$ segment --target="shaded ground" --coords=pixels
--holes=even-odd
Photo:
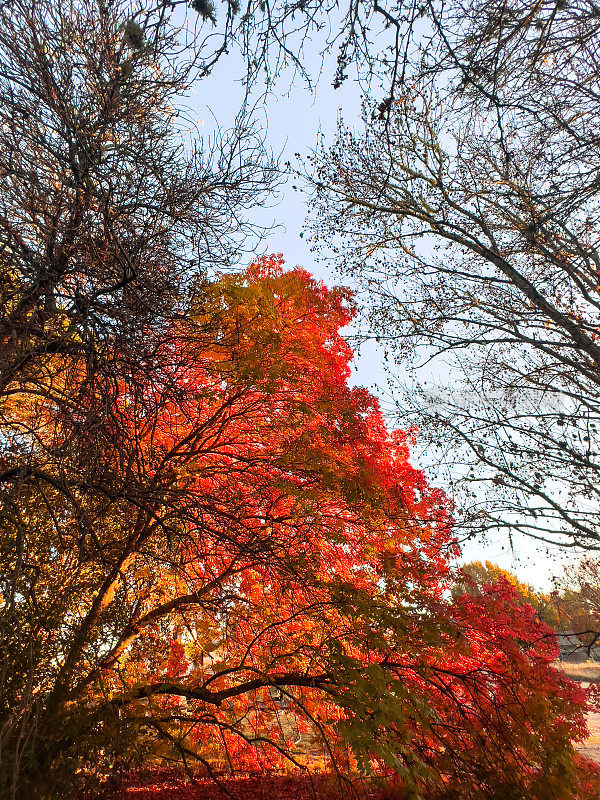
[[[587,723],[590,734],[586,741],[577,746],[577,750],[586,757],[600,764],[600,713],[588,713]]]
[[[210,779],[199,779],[194,786],[181,774],[170,770],[157,770],[144,776],[132,776],[125,786],[111,791],[107,790],[93,800],[175,800],[226,800],[232,796],[237,800],[307,800],[311,797],[315,800],[329,800],[339,796],[337,783],[329,777],[316,777],[313,782],[296,777],[276,776],[260,776],[223,778],[221,790]],[[380,792],[357,783],[355,787],[361,800],[385,800]]]

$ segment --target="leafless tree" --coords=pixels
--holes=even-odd
[[[365,332],[382,342],[393,364],[428,365],[429,385],[415,385],[396,407],[402,424],[417,420],[439,474],[445,468],[456,496],[457,516],[472,534],[500,529],[526,533],[541,540],[596,549],[600,544],[600,466],[599,217],[600,132],[598,71],[600,12],[593,2],[500,3],[471,1],[423,5],[427,21],[404,83],[385,114],[372,101],[365,109],[363,134],[341,126],[334,147],[322,146],[309,179],[314,189],[315,233],[320,242],[334,248],[334,258],[341,271],[359,283],[367,312]]]

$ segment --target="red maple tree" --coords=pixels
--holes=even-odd
[[[159,409],[149,426],[143,402],[137,416],[129,403],[124,411],[138,432],[146,476],[173,472],[170,514],[176,521],[159,569],[154,571],[146,547],[139,547],[126,566],[131,590],[119,589],[120,602],[131,611],[119,638],[95,671],[111,706],[162,741],[159,752],[202,763],[209,771],[325,767],[341,773],[379,771],[398,780],[406,792],[438,797],[491,797],[501,789],[504,797],[571,797],[582,779],[571,741],[584,735],[585,694],[551,666],[556,654],[553,635],[507,584],[488,587],[484,594],[448,599],[457,547],[451,534],[451,505],[408,461],[412,433],[388,432],[376,400],[363,389],[348,388],[350,349],[338,331],[352,318],[351,298],[345,290],[328,290],[300,268],[284,273],[280,257],[259,260],[243,275],[220,279],[204,307],[174,329],[163,345],[172,355],[165,383],[175,400],[164,403],[163,386],[153,386],[152,407]],[[212,326],[210,347],[197,333]]]

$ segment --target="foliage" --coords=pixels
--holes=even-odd
[[[193,783],[175,769],[162,769],[153,771],[131,772],[122,776],[114,787],[104,786],[101,792],[92,794],[93,800],[125,800],[129,793],[137,792],[146,800],[222,800],[233,797],[237,800],[263,800],[266,796],[278,800],[303,800],[310,797],[314,800],[333,800],[340,797],[336,784],[329,775],[318,775],[306,777],[295,775],[277,775],[257,774],[222,777],[219,785],[209,778],[197,776]],[[355,779],[352,783],[353,796],[359,800],[392,800],[389,790],[365,779]]]
[[[299,800],[309,797],[319,800],[331,800],[339,796],[334,785],[327,776],[315,776],[311,781],[294,776],[277,776],[255,775],[223,779],[222,789],[210,780],[199,778],[192,784],[175,771],[157,770],[147,774],[131,773],[125,776],[119,789],[105,789],[99,796],[94,794],[94,800],[123,800],[134,792],[146,800],[221,800],[232,795],[240,800],[261,800],[265,797]],[[398,787],[393,784],[382,785],[362,779],[353,781],[353,796],[361,800],[391,800],[398,797]],[[581,769],[581,782],[573,798],[577,800],[593,800],[598,796],[592,783],[599,770],[587,764],[589,779]]]
[[[328,763],[337,770],[394,772],[406,790],[436,797],[448,780],[463,797],[491,797],[498,786],[510,797],[532,797],[551,786],[556,798],[570,796],[579,779],[570,739],[584,736],[582,691],[550,667],[556,652],[549,631],[508,585],[488,586],[479,596],[463,595],[450,603],[443,593],[453,580],[447,558],[457,550],[449,531],[447,501],[408,462],[408,438],[387,433],[375,401],[364,390],[347,388],[349,349],[337,330],[349,320],[348,292],[327,290],[300,270],[283,273],[277,258],[259,262],[245,274],[207,283],[185,319],[175,320],[155,350],[163,372],[134,387],[123,383],[117,401],[121,416],[106,419],[106,437],[134,462],[125,474],[131,484],[113,499],[80,489],[76,510],[54,493],[41,495],[36,484],[21,486],[19,504],[28,568],[19,572],[7,619],[15,632],[5,640],[6,688],[3,702],[19,707],[23,679],[32,685],[23,714],[36,714],[36,725],[23,749],[21,725],[3,748],[20,747],[21,790],[39,791],[41,771],[46,792],[75,770],[92,773],[135,754],[200,762],[210,771],[283,767],[286,761],[306,770],[308,757],[295,748],[292,736],[305,732],[319,738]],[[62,420],[51,405],[39,425],[60,433]],[[118,475],[114,447],[95,458]],[[275,686],[286,697],[285,727],[271,692]],[[23,664],[19,636],[38,643]]]

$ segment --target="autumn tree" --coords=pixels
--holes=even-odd
[[[567,660],[572,656],[589,659],[597,657],[600,634],[600,565],[597,558],[589,555],[566,567],[563,572],[554,578],[555,590],[553,594],[560,621],[560,629],[569,635],[569,645],[565,647]]]
[[[464,2],[352,3],[346,8],[314,2],[249,4],[243,11],[232,1],[219,6],[201,0],[187,4],[189,36],[198,43],[206,72],[232,48],[241,50],[248,87],[263,73],[269,86],[288,65],[308,77],[307,44],[325,56],[337,54],[332,80],[337,87],[352,73],[364,83],[366,97],[364,138],[342,128],[331,152],[326,147],[307,177],[319,196],[315,205],[317,234],[342,271],[364,289],[368,320],[364,332],[389,344],[389,356],[407,365],[440,356],[450,362],[451,381],[443,388],[417,381],[398,404],[402,419],[418,420],[447,470],[469,533],[503,530],[593,548],[598,538],[594,437],[598,427],[594,377],[600,358],[595,348],[597,265],[595,238],[596,80],[598,17],[594,2],[544,3],[534,12],[525,3]]]
[[[564,624],[566,620],[559,610],[556,597],[550,594],[539,591],[532,586],[518,579],[515,574],[489,561],[482,563],[477,561],[463,565],[452,589],[453,596],[459,596],[464,593],[478,594],[484,591],[485,587],[504,582],[508,583],[515,591],[522,603],[526,603],[531,606],[543,622],[555,631],[560,630],[565,630]]]
[[[364,331],[381,342],[391,360],[410,369],[426,362],[428,371],[397,403],[402,424],[416,419],[429,445],[428,458],[448,473],[468,532],[523,532],[542,540],[598,547],[598,274],[598,72],[597,68],[598,12],[591,2],[512,4],[468,1],[435,6],[425,2],[420,55],[412,60],[410,74],[386,108],[368,99],[362,134],[341,125],[335,145],[324,144],[309,179],[315,190],[315,231],[337,265],[361,287],[366,310]]]

